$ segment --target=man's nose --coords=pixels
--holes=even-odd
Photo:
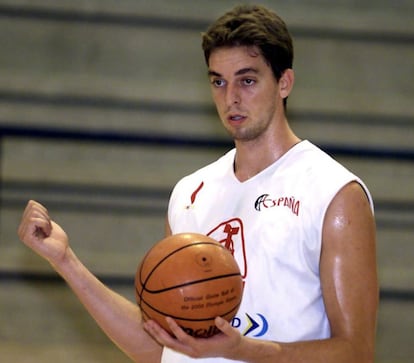
[[[226,100],[227,106],[232,106],[236,104],[240,104],[241,99],[240,98],[240,91],[237,86],[231,85],[230,87],[230,84],[227,88],[226,96]]]

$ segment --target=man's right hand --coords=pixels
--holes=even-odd
[[[28,203],[24,211],[18,230],[18,235],[22,242],[35,251],[39,255],[47,260],[53,265],[58,265],[59,261],[63,260],[68,248],[68,238],[65,232],[59,225],[52,221],[46,208],[38,202],[31,200]]]

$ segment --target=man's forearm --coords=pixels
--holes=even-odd
[[[233,359],[244,361],[248,363],[346,363],[374,363],[374,352],[370,349],[358,348],[347,339],[338,337],[322,340],[317,340],[289,343],[281,343],[259,340],[248,338],[243,338],[241,343]]]
[[[78,259],[69,247],[64,260],[58,266],[54,265],[54,267],[66,281],[81,302],[107,336],[123,351],[130,357],[137,361],[144,361],[150,363],[156,363],[160,362],[161,347],[142,329],[141,314],[138,306],[128,300],[110,289],[100,282]]]

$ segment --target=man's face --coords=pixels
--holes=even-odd
[[[272,70],[256,47],[239,46],[241,47],[224,47],[214,50],[211,54],[209,60],[209,76],[213,99],[223,125],[235,140],[248,141],[257,139],[274,125],[277,117],[283,113],[283,102],[279,93],[279,85],[274,76]]]

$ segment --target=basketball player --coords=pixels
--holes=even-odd
[[[106,334],[135,362],[247,362],[366,363],[374,361],[374,352],[378,295],[375,242],[375,227],[371,196],[362,181],[307,140],[301,140],[290,128],[285,114],[286,102],[294,84],[292,41],[283,21],[274,13],[262,7],[241,6],[232,10],[216,21],[202,37],[213,98],[223,125],[234,139],[235,148],[214,163],[184,178],[176,185],[170,199],[167,222],[167,233],[196,232],[207,234],[226,245],[233,253],[242,271],[245,285],[242,306],[231,324],[218,317],[215,324],[222,333],[209,339],[195,338],[188,335],[171,319],[166,318],[176,337],[171,337],[153,321],[143,323],[138,307],[101,284],[79,260],[70,247],[66,233],[51,220],[46,209],[34,201],[29,202],[19,228],[19,235],[23,242],[45,258],[67,282]]]

